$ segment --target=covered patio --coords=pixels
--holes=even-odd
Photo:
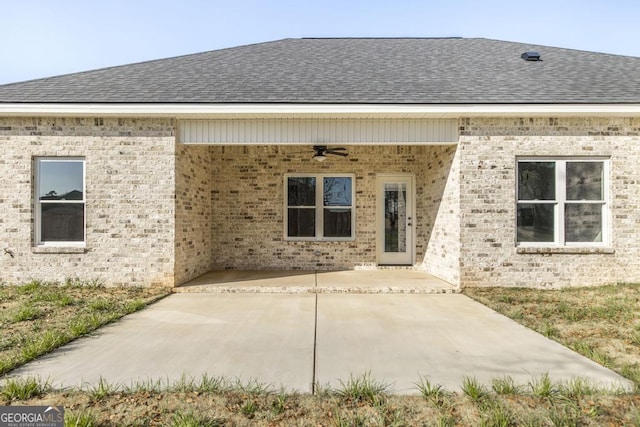
[[[285,119],[240,117],[232,119],[180,120],[177,133],[176,204],[176,247],[175,282],[180,291],[205,289],[231,293],[240,288],[256,292],[342,292],[369,293],[397,292],[408,293],[432,293],[455,288],[459,282],[459,205],[457,153],[457,119],[415,119],[343,116],[316,118],[292,115]],[[383,271],[375,275],[365,269],[400,265],[407,268],[398,284],[398,274]],[[318,162],[315,150],[317,144],[337,150],[341,155],[330,155]]]

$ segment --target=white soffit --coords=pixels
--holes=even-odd
[[[188,144],[223,144],[227,145],[240,144],[244,145],[285,144],[373,144],[456,144],[458,140],[458,119],[214,119],[210,120],[179,120],[178,138],[180,142]]]

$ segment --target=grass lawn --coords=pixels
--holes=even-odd
[[[45,283],[36,281],[20,286],[0,286],[0,375],[36,358],[74,339],[92,332],[102,326],[140,309],[170,293],[170,289],[154,287],[105,287],[97,282],[85,282],[70,280],[65,283]]]
[[[502,314],[578,352],[634,381],[636,385],[636,391],[640,391],[640,284],[625,284],[612,286],[577,288],[549,291],[526,289],[483,288],[467,289],[464,293]]]
[[[556,384],[547,377],[533,378],[528,384],[516,384],[508,377],[494,379],[491,386],[479,385],[471,371],[461,384],[462,392],[453,393],[426,378],[416,378],[416,396],[393,396],[388,393],[389,386],[366,374],[346,379],[336,390],[319,388],[315,395],[288,393],[254,381],[244,383],[219,377],[185,378],[175,383],[151,382],[121,386],[105,380],[96,386],[82,390],[52,390],[45,379],[27,378],[7,381],[0,389],[0,405],[64,405],[67,426],[107,425],[192,426],[279,426],[415,426],[640,426],[640,285],[621,285],[604,287],[549,291],[498,288],[465,290],[465,294],[621,373],[635,382],[637,391],[628,394],[617,390],[599,390],[579,379],[569,383]],[[90,332],[167,294],[167,289],[141,288],[107,288],[89,283],[47,284],[34,282],[23,286],[0,286],[0,372],[4,373],[72,339]]]

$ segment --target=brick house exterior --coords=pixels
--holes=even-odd
[[[280,41],[9,85],[0,86],[0,282],[15,283],[31,280],[99,279],[108,284],[160,284],[177,286],[212,269],[281,269],[326,270],[373,268],[386,264],[403,264],[432,274],[459,286],[519,286],[556,287],[640,281],[640,59],[480,39],[304,39]],[[310,207],[291,203],[292,177],[328,184],[334,176],[347,180],[354,191],[350,206],[331,207],[329,201]],[[411,236],[403,261],[383,257],[388,236],[389,206],[400,202],[383,198],[405,178],[409,184],[405,202],[411,205],[398,230]],[[48,241],[41,228],[49,214],[66,202],[84,211],[84,238],[73,242]],[[43,199],[48,186],[57,161],[83,163],[82,188],[83,201]],[[547,196],[525,196],[524,180],[544,170],[553,170],[553,178],[543,178]],[[304,212],[315,214],[314,237],[292,233],[293,215]],[[331,239],[331,215],[350,213],[349,234]],[[343,147],[348,157],[327,155],[327,161],[315,161],[312,146]],[[543,61],[525,61],[521,52],[539,51]],[[494,61],[469,58],[480,50]]]

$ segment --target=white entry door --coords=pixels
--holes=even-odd
[[[377,175],[377,254],[378,264],[385,265],[412,265],[414,261],[414,197],[414,178],[410,175]]]

